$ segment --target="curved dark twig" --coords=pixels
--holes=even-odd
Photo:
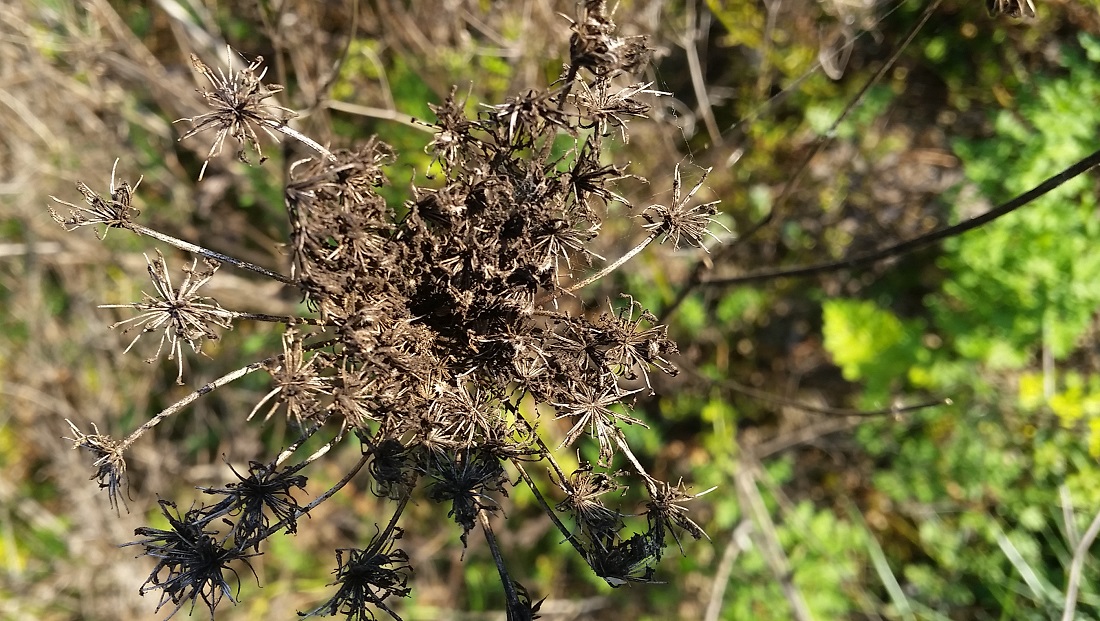
[[[1023,207],[1100,164],[1100,150],[1097,150],[1032,189],[985,213],[957,224],[943,227],[932,232],[891,246],[845,259],[790,268],[758,272],[735,276],[702,280],[699,286],[724,286],[784,278],[809,276],[839,270],[859,267],[904,254],[945,239],[963,234]]]
[[[702,276],[709,266],[720,262],[723,255],[728,254],[729,249],[750,238],[774,220],[776,213],[782,210],[788,198],[797,186],[810,163],[827,146],[832,142],[838,127],[855,109],[864,99],[872,87],[881,81],[888,71],[894,68],[903,51],[906,50],[943,0],[935,0],[926,7],[919,20],[909,32],[903,42],[875,74],[868,79],[826,130],[816,140],[809,151],[796,168],[794,173],[787,181],[772,207],[764,216],[755,222],[730,245],[716,257],[709,257],[696,263],[687,283],[677,294],[673,301],[659,315],[661,321],[665,321],[678,307],[695,288],[705,283]]]

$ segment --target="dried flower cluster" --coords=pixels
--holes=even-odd
[[[284,199],[291,226],[292,276],[284,276],[151,231],[133,222],[130,186],[122,184],[105,199],[79,184],[90,210],[75,207],[71,217],[53,216],[68,229],[100,224],[155,237],[203,257],[203,270],[194,261],[177,288],[161,255],[148,261],[156,294],[130,306],[140,314],[116,325],[161,334],[157,350],[176,360],[182,382],[184,343],[195,350],[240,318],[286,323],[282,352],[243,367],[199,389],[120,440],[75,431],[74,444],[96,453],[95,477],[117,503],[125,470],[124,452],[146,431],[201,396],[252,372],[267,371],[274,386],[252,411],[266,420],[281,411],[302,430],[300,439],[269,462],[250,461],[247,475],[220,488],[201,489],[218,500],[180,513],[171,502],[161,502],[170,529],[141,528],[137,542],[158,564],[141,592],[160,590],[162,604],[216,607],[223,598],[234,600],[230,564],[260,554],[265,537],[296,530],[300,518],[362,471],[375,494],[395,501],[395,511],[364,549],[338,549],[334,597],[307,614],[373,619],[376,609],[399,618],[386,599],[408,595],[409,557],[397,547],[400,516],[418,488],[459,526],[464,546],[471,531],[481,530],[494,553],[512,619],[534,619],[539,604],[510,576],[499,552],[489,517],[499,513],[500,499],[522,481],[577,552],[611,585],[649,580],[668,543],[706,535],[686,514],[685,503],[696,496],[650,476],[628,446],[622,427],[645,424],[630,413],[636,394],[650,387],[651,372],[676,373],[670,358],[678,350],[654,316],[629,297],[596,317],[563,312],[555,302],[609,273],[655,240],[702,247],[716,203],[691,204],[703,181],[683,196],[678,166],[670,206],[654,205],[640,211],[648,237],[624,256],[584,279],[577,277],[599,257],[589,250],[608,202],[627,202],[611,185],[630,176],[605,160],[604,142],[626,136],[627,119],[647,116],[648,84],[621,82],[644,64],[649,52],[644,37],[619,38],[604,3],[588,0],[572,25],[571,56],[560,81],[545,91],[531,91],[469,117],[453,94],[437,107],[430,149],[443,173],[437,187],[417,187],[406,205],[388,205],[378,192],[393,151],[373,138],[356,148],[328,151],[309,139],[300,141],[316,155],[293,163]],[[264,102],[281,88],[262,85],[259,59],[226,76],[193,59],[214,90],[204,94],[213,111],[193,117],[185,138],[212,132],[214,156],[227,136],[260,152],[256,127],[298,138],[285,124],[289,110]],[[279,317],[232,312],[196,292],[225,261],[299,287],[312,312],[310,317]],[[301,506],[293,495],[306,489],[305,467],[344,439],[362,445],[362,458],[337,485]],[[609,495],[625,489],[628,476],[641,483],[649,498],[639,532],[625,532],[629,516],[605,504]],[[556,457],[590,435],[598,448],[597,462],[566,474]],[[528,470],[534,462],[547,465],[555,489],[540,491]],[[327,437],[327,445],[306,458],[297,456],[307,437]],[[549,446],[535,430],[540,424],[563,430],[559,446]],[[556,137],[571,136],[574,146],[563,154],[552,149]]]

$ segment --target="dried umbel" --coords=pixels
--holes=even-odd
[[[194,351],[239,320],[285,323],[283,349],[204,385],[120,440],[74,432],[73,444],[94,451],[96,477],[115,503],[121,491],[127,449],[146,432],[200,397],[255,371],[271,375],[273,387],[252,409],[258,424],[282,411],[301,435],[277,456],[250,460],[247,471],[221,487],[200,488],[215,500],[180,513],[171,502],[161,502],[171,530],[140,528],[138,544],[159,562],[143,591],[161,590],[162,604],[215,606],[236,594],[225,579],[230,563],[263,552],[266,537],[315,526],[298,519],[362,474],[375,494],[394,501],[394,511],[364,547],[337,550],[336,595],[309,613],[374,620],[376,610],[399,619],[391,598],[408,595],[409,558],[398,546],[402,512],[418,489],[456,524],[463,545],[472,531],[483,534],[495,556],[510,619],[532,619],[539,607],[505,567],[492,524],[507,517],[500,504],[516,485],[526,486],[565,539],[611,585],[650,580],[667,544],[706,535],[686,514],[687,489],[654,479],[633,452],[622,429],[646,422],[632,411],[635,401],[653,392],[653,373],[675,374],[675,346],[655,316],[626,294],[593,316],[563,311],[556,302],[612,272],[657,240],[702,248],[717,204],[697,201],[707,170],[685,194],[680,166],[675,166],[670,205],[652,205],[635,214],[648,234],[638,246],[609,262],[591,250],[610,202],[632,207],[613,184],[634,178],[604,157],[606,141],[625,139],[628,119],[645,118],[654,91],[630,78],[649,52],[642,37],[620,38],[603,2],[584,2],[573,24],[569,64],[553,88],[526,93],[469,118],[453,96],[433,108],[438,118],[428,148],[442,172],[436,187],[415,187],[406,205],[388,205],[378,192],[394,153],[377,139],[331,152],[286,126],[290,111],[265,101],[281,89],[263,84],[259,60],[227,75],[194,58],[193,65],[215,89],[203,93],[213,110],[191,117],[186,139],[208,130],[215,132],[209,160],[229,137],[260,152],[257,129],[295,138],[315,154],[292,163],[284,193],[293,263],[290,276],[237,260],[145,228],[132,221],[131,187],[112,183],[109,200],[79,185],[91,209],[76,208],[69,219],[54,216],[69,230],[91,223],[134,230],[197,255],[177,288],[160,253],[147,261],[156,292],[133,304],[112,304],[139,313],[115,325],[161,334],[157,352],[167,350],[183,379],[184,343]],[[229,311],[198,292],[224,263],[297,287],[307,304],[309,316],[287,317]],[[335,486],[304,502],[307,467],[341,442],[357,443],[362,456]],[[579,450],[594,451],[594,461],[567,475],[558,460]],[[649,500],[643,510],[618,507],[628,485],[640,485]],[[547,467],[553,484],[543,493],[529,469]],[[574,144],[564,155],[551,149],[562,134]],[[560,440],[549,445],[535,429],[548,425]],[[306,456],[300,454],[309,439],[323,438],[323,446]]]
[[[996,16],[1002,14],[1016,18],[1034,18],[1036,15],[1036,9],[1033,0],[987,0],[987,10],[991,16]]]

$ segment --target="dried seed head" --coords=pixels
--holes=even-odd
[[[676,486],[664,482],[658,482],[650,488],[651,499],[647,505],[647,517],[652,538],[663,548],[666,532],[671,534],[682,554],[683,550],[676,528],[683,530],[697,540],[703,538],[709,539],[702,527],[688,517],[688,510],[683,504],[713,491],[713,487],[698,494],[690,495],[681,480]],[[656,555],[660,559],[660,551]]]
[[[271,527],[272,517],[290,533],[296,532],[296,521],[300,507],[291,494],[291,487],[304,490],[308,478],[297,473],[303,466],[295,466],[280,470],[273,465],[253,461],[249,463],[249,477],[243,477],[230,464],[230,468],[239,480],[220,488],[198,488],[206,494],[226,496],[222,501],[204,510],[204,522],[228,514],[236,516],[231,533],[236,547],[243,548],[253,547],[258,553],[260,543]]]
[[[557,510],[571,513],[581,529],[594,541],[613,540],[624,525],[624,515],[605,506],[602,497],[611,492],[625,492],[626,486],[618,483],[614,477],[621,476],[622,472],[610,474],[595,471],[590,463],[585,462],[569,476],[568,481],[554,481],[557,485],[567,493],[567,498],[556,505]]]
[[[50,207],[49,212],[52,218],[69,232],[84,226],[105,225],[104,231],[96,233],[98,238],[102,240],[110,228],[129,228],[132,221],[140,212],[132,206],[132,198],[142,178],[132,187],[125,181],[115,186],[115,168],[119,162],[116,158],[112,172],[110,186],[110,199],[104,199],[82,182],[75,184],[90,207],[80,207],[51,195],[51,199],[70,208],[69,218],[65,218]]]
[[[652,582],[655,571],[654,566],[660,549],[647,535],[639,533],[626,540],[612,540],[608,542],[597,542],[596,547],[590,553],[588,562],[594,571],[612,587],[618,587],[631,582]]]
[[[451,508],[448,514],[463,528],[462,541],[465,547],[469,533],[474,527],[478,512],[482,510],[493,512],[498,509],[497,501],[491,496],[491,491],[507,494],[505,486],[508,480],[498,458],[487,451],[464,450],[445,456],[435,455],[427,472],[434,480],[428,487],[428,497],[437,502],[451,502]]]
[[[718,212],[717,206],[718,200],[690,207],[687,204],[702,186],[711,169],[705,169],[701,179],[685,196],[681,197],[681,183],[680,167],[678,163],[674,172],[673,199],[671,206],[653,205],[645,210],[642,215],[648,223],[643,227],[652,232],[663,234],[662,242],[671,240],[675,249],[680,249],[684,243],[707,250],[704,241],[706,236],[719,239],[707,229]]]
[[[560,409],[557,418],[571,417],[575,422],[559,446],[559,450],[564,447],[572,445],[584,432],[587,428],[598,441],[600,448],[598,463],[602,466],[609,466],[617,445],[623,441],[619,423],[645,425],[640,419],[614,411],[611,407],[622,402],[625,398],[642,390],[623,392],[615,383],[610,383],[601,389],[587,385],[575,386],[571,401],[564,403],[553,403]]]
[[[331,394],[331,384],[319,374],[319,368],[323,366],[317,354],[306,354],[301,335],[293,329],[288,329],[283,335],[283,354],[278,360],[267,365],[275,387],[259,401],[248,416],[249,421],[268,402],[272,402],[263,419],[267,421],[280,406],[285,404],[288,417],[300,425],[307,419],[323,416],[325,410],[320,401],[322,397]]]
[[[644,36],[624,37],[614,36],[616,26],[607,12],[605,2],[589,0],[580,4],[577,21],[573,21],[572,28],[573,33],[570,39],[570,57],[571,73],[575,74],[577,68],[583,67],[588,69],[598,76],[609,76],[618,72],[636,72],[648,63],[653,50],[647,46],[648,38]]]
[[[411,593],[407,583],[411,569],[408,556],[402,549],[395,549],[395,542],[404,534],[400,528],[393,528],[386,531],[377,531],[366,549],[354,549],[348,548],[336,550],[338,566],[335,571],[336,579],[331,585],[340,585],[337,593],[329,600],[309,613],[298,613],[302,617],[345,615],[350,621],[377,621],[368,605],[380,608],[399,621],[400,617],[387,606],[385,600],[391,596],[406,597]]]
[[[155,260],[146,256],[148,271],[156,293],[155,297],[146,293],[141,303],[100,305],[101,308],[129,308],[139,311],[140,315],[112,324],[111,329],[126,325],[123,334],[136,329],[141,329],[124,351],[128,352],[143,335],[150,332],[162,331],[157,351],[147,362],[153,362],[164,350],[167,342],[168,360],[177,360],[178,366],[177,383],[182,384],[183,362],[182,347],[186,342],[196,354],[201,352],[201,345],[204,340],[215,340],[219,338],[213,327],[230,329],[234,313],[223,308],[212,299],[198,295],[198,290],[213,277],[219,266],[218,262],[203,258],[204,268],[196,271],[198,260],[194,260],[190,268],[184,268],[185,278],[178,289],[174,288],[163,256],[157,251]]]
[[[235,72],[230,69],[228,77],[220,68],[216,73],[197,56],[192,53],[191,58],[192,66],[209,81],[214,90],[201,89],[201,95],[212,110],[197,116],[178,119],[174,122],[188,121],[193,127],[180,137],[180,141],[207,130],[215,131],[215,137],[199,175],[199,181],[203,178],[208,162],[220,153],[226,136],[230,136],[240,144],[238,158],[243,162],[248,162],[244,150],[244,144],[251,146],[260,157],[261,163],[266,159],[262,153],[256,128],[258,126],[278,143],[278,136],[271,129],[283,125],[296,114],[287,108],[263,101],[282,91],[283,87],[279,85],[265,85],[261,81],[266,73],[266,68],[257,73],[264,59],[257,57],[245,67]],[[232,50],[227,46],[227,65],[232,66]]]
[[[239,576],[229,565],[242,559],[247,565],[247,559],[257,555],[247,553],[238,547],[225,547],[224,541],[215,537],[216,532],[205,530],[201,523],[203,515],[202,510],[194,509],[181,516],[174,502],[159,500],[161,509],[170,526],[167,530],[145,527],[135,528],[135,534],[144,538],[124,545],[139,545],[145,548],[144,554],[158,560],[157,564],[140,590],[141,595],[157,590],[162,591],[157,611],[170,602],[176,606],[168,616],[173,616],[190,600],[192,612],[200,599],[209,610],[212,620],[215,609],[224,597],[237,603],[225,575],[227,571],[237,576],[239,591]]]
[[[97,426],[92,422],[94,434],[86,434],[80,431],[71,420],[65,419],[75,437],[66,439],[73,441],[73,448],[83,448],[92,452],[95,457],[93,464],[96,471],[91,478],[97,480],[100,489],[107,489],[110,506],[118,512],[119,500],[126,501],[122,496],[122,489],[125,481],[126,465],[122,449],[119,442],[105,435],[100,434]]]
[[[659,325],[655,316],[646,310],[629,295],[622,294],[630,303],[616,314],[603,314],[597,323],[599,340],[609,343],[604,355],[608,364],[619,368],[627,379],[636,379],[639,370],[647,386],[652,393],[648,370],[651,365],[670,375],[676,375],[677,369],[666,357],[678,352],[677,346],[667,337],[667,326]],[[649,328],[643,328],[643,322],[650,324]],[[635,311],[640,311],[637,317],[634,316]]]

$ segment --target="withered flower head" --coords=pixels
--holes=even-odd
[[[224,597],[237,603],[224,572],[231,572],[237,579],[239,589],[239,575],[229,565],[241,559],[251,569],[247,559],[256,555],[247,553],[238,547],[225,547],[225,541],[217,539],[214,532],[205,530],[199,523],[202,517],[202,510],[194,509],[181,516],[174,502],[160,499],[162,513],[169,523],[168,530],[145,527],[135,528],[135,534],[144,538],[124,545],[139,545],[145,548],[144,554],[158,560],[157,564],[140,590],[141,595],[156,590],[161,590],[161,598],[157,607],[158,611],[169,602],[176,605],[168,617],[174,616],[189,600],[192,612],[199,599],[210,611],[210,618],[214,619],[214,610]]]
[[[677,369],[666,357],[678,352],[676,345],[667,337],[667,326],[659,325],[656,317],[650,312],[646,310],[629,295],[623,294],[629,303],[614,315],[606,313],[601,316],[597,324],[600,340],[607,340],[608,346],[604,354],[608,363],[620,368],[627,379],[637,379],[637,371],[640,371],[647,387],[652,391],[649,376],[649,367],[652,365],[668,375],[676,375]],[[652,327],[644,328],[643,322],[647,323]],[[635,312],[639,313],[637,317],[633,317]]]
[[[487,451],[476,451],[466,450],[449,455],[432,457],[427,474],[435,480],[428,487],[428,497],[437,502],[451,502],[451,508],[447,516],[463,527],[462,541],[465,546],[469,532],[474,528],[478,512],[484,510],[492,512],[498,509],[497,501],[489,493],[494,492],[506,494],[507,477],[498,458]]]
[[[70,208],[69,218],[65,218],[53,209],[49,209],[50,216],[68,231],[72,231],[84,226],[104,224],[105,228],[102,232],[96,231],[98,239],[104,239],[108,230],[112,228],[129,228],[132,220],[140,212],[132,206],[133,193],[140,184],[141,179],[132,187],[125,181],[115,186],[115,169],[118,163],[116,158],[112,173],[109,189],[111,198],[105,199],[81,182],[76,183],[78,189],[90,207],[82,207],[52,196],[51,199]]]
[[[666,482],[656,482],[651,491],[651,499],[647,504],[647,519],[654,540],[663,548],[666,532],[671,534],[682,554],[683,548],[676,528],[683,530],[696,539],[709,538],[703,529],[687,515],[689,510],[683,504],[713,491],[714,487],[694,495],[688,494],[682,480],[676,486]],[[656,555],[660,559],[660,548]]]
[[[395,549],[395,541],[401,538],[403,531],[397,527],[384,531],[378,531],[365,549],[336,549],[338,567],[334,572],[337,577],[333,584],[340,585],[336,594],[329,600],[309,613],[298,613],[303,617],[343,614],[350,621],[377,621],[370,606],[375,606],[385,611],[394,619],[400,621],[400,617],[383,601],[392,596],[407,597],[410,591],[407,585],[410,568],[407,555],[402,549]]]
[[[264,101],[284,90],[281,85],[266,85],[261,82],[266,73],[266,68],[257,73],[264,59],[257,57],[245,67],[237,71],[229,70],[228,76],[219,68],[216,73],[197,56],[192,54],[191,63],[210,83],[214,90],[201,89],[202,98],[213,110],[196,116],[179,119],[175,122],[187,121],[193,125],[179,140],[185,139],[207,130],[214,130],[216,134],[199,175],[200,181],[211,159],[220,153],[227,134],[241,145],[237,158],[247,163],[243,145],[249,144],[264,161],[255,125],[259,127],[273,139],[278,142],[278,137],[272,129],[283,125],[296,114],[287,108]],[[227,47],[227,65],[232,66],[232,50]]]
[[[568,496],[555,507],[559,511],[567,511],[573,515],[579,527],[594,541],[613,539],[624,525],[624,515],[608,508],[603,503],[603,496],[612,492],[625,492],[626,487],[614,478],[625,473],[619,472],[608,474],[594,471],[592,464],[585,462],[569,476],[568,481],[554,481]]]
[[[586,0],[580,3],[578,18],[572,25],[573,34],[570,39],[570,57],[571,73],[575,74],[576,68],[583,67],[588,69],[598,76],[607,76],[617,72],[635,72],[647,64],[653,50],[647,46],[647,36],[624,37],[613,36],[616,28],[606,9],[606,3],[602,0]]]
[[[408,494],[416,482],[417,476],[414,469],[417,459],[415,452],[395,439],[389,438],[370,449],[371,460],[368,464],[368,472],[371,477],[372,492],[377,496],[395,499]]]
[[[97,480],[100,489],[107,489],[110,506],[118,513],[119,499],[124,500],[121,495],[123,484],[125,480],[126,464],[120,443],[108,436],[100,434],[97,426],[92,422],[94,434],[86,434],[82,432],[70,421],[66,420],[75,437],[69,438],[73,443],[73,448],[83,448],[92,452],[95,458],[93,466],[97,471],[89,478]]]
[[[690,206],[703,181],[684,194],[678,165],[672,183],[672,205],[645,209],[646,240],[609,261],[595,253],[593,243],[614,202],[628,207],[629,184],[645,182],[614,163],[608,143],[626,135],[626,120],[646,116],[650,84],[618,85],[623,73],[637,68],[648,51],[643,37],[618,37],[604,1],[585,0],[573,25],[569,75],[560,83],[470,112],[452,96],[436,107],[435,137],[427,147],[440,171],[427,183],[413,182],[410,201],[391,205],[379,190],[394,152],[375,138],[333,153],[285,125],[289,110],[266,102],[282,88],[263,85],[259,59],[227,75],[193,57],[192,64],[212,85],[202,95],[213,110],[193,118],[185,138],[210,129],[215,136],[202,171],[229,136],[260,153],[259,131],[290,136],[317,154],[290,164],[284,195],[289,231],[290,277],[182,242],[176,246],[263,275],[298,289],[304,310],[288,317],[229,311],[197,293],[219,264],[192,265],[179,289],[173,288],[163,257],[147,260],[158,295],[128,306],[141,314],[115,325],[162,333],[160,348],[182,363],[183,343],[195,349],[238,319],[283,323],[282,349],[205,384],[141,425],[127,443],[205,394],[262,368],[271,375],[272,386],[247,416],[269,420],[281,407],[303,435],[275,459],[250,461],[249,472],[220,487],[199,488],[219,501],[180,516],[172,503],[161,503],[171,530],[139,529],[140,544],[160,562],[142,591],[163,590],[161,605],[202,601],[212,609],[229,591],[223,571],[275,532],[307,528],[295,520],[364,474],[373,493],[397,502],[390,521],[365,548],[337,550],[336,595],[309,614],[374,620],[378,608],[397,618],[387,597],[408,595],[408,558],[393,545],[402,532],[395,526],[419,485],[460,526],[463,546],[479,521],[498,567],[509,619],[534,619],[539,606],[507,572],[489,521],[513,486],[525,483],[548,518],[593,569],[613,585],[651,579],[668,531],[702,532],[685,514],[686,492],[652,480],[629,445],[623,426],[645,424],[631,413],[634,395],[651,387],[650,372],[675,373],[667,328],[632,298],[596,318],[583,298],[581,311],[557,301],[606,276],[662,237],[676,245],[703,245],[716,203]],[[346,441],[359,442],[359,459],[333,487],[301,506],[292,493],[305,487],[303,468]],[[80,186],[91,208],[59,220],[70,229],[93,222],[152,234],[128,221],[130,189],[113,183],[109,202]],[[118,443],[74,431],[74,444],[94,450],[100,484],[116,495],[124,468]],[[647,532],[626,537],[622,530],[642,515],[606,507],[611,494],[624,491],[630,474],[650,491]],[[604,473],[587,464],[566,476],[558,452],[570,446],[588,452]],[[549,501],[524,468],[536,463],[550,468],[556,497]],[[282,461],[327,437],[309,457],[281,470]],[[577,524],[571,533],[556,513],[571,513]]]
[[[182,385],[183,363],[183,343],[187,343],[195,353],[200,353],[203,340],[217,340],[219,336],[211,326],[231,329],[232,312],[224,309],[209,297],[198,296],[198,290],[213,277],[219,266],[218,262],[211,259],[203,259],[204,269],[196,270],[198,259],[194,260],[189,268],[184,268],[185,277],[178,289],[174,288],[164,257],[157,251],[155,260],[146,256],[148,271],[157,295],[143,294],[143,301],[129,304],[117,304],[101,305],[100,308],[129,308],[140,311],[140,315],[114,323],[111,327],[128,326],[123,333],[141,328],[139,332],[123,352],[128,352],[144,334],[161,330],[162,334],[156,353],[146,361],[151,362],[158,358],[167,342],[168,360],[176,360],[178,366],[177,383]]]
[[[300,465],[279,470],[276,466],[253,461],[249,463],[249,477],[244,477],[230,466],[239,481],[220,488],[199,488],[206,494],[226,496],[223,500],[204,510],[204,522],[225,515],[235,516],[232,533],[236,546],[242,548],[252,547],[258,552],[260,543],[270,529],[272,517],[290,533],[296,532],[296,521],[300,507],[296,500],[291,494],[291,488],[305,489],[307,477],[296,473],[301,469]]]
[[[529,91],[524,95],[510,98],[503,104],[486,106],[491,112],[491,116],[499,126],[507,128],[506,135],[509,143],[513,143],[517,137],[525,137],[527,142],[516,146],[529,146],[532,139],[548,128],[561,129],[575,136],[575,130],[568,124],[566,116],[554,103],[552,94],[547,92]]]
[[[576,386],[571,401],[564,403],[555,403],[560,412],[556,418],[570,417],[575,421],[558,448],[572,445],[584,432],[587,428],[598,441],[600,447],[598,463],[603,466],[610,465],[616,446],[623,441],[619,423],[636,424],[647,427],[641,420],[611,409],[613,405],[622,403],[623,399],[642,390],[624,392],[613,382],[601,389],[585,385]]]
[[[612,128],[618,128],[621,139],[625,143],[629,142],[627,127],[628,118],[646,118],[651,106],[638,98],[640,94],[655,97],[672,95],[668,92],[649,89],[652,83],[638,83],[615,90],[609,82],[600,82],[592,86],[582,81],[580,90],[572,94],[570,100],[579,110],[585,119],[582,127],[593,128],[603,136]]]
[[[464,102],[459,102],[454,98],[458,87],[453,87],[447,99],[441,104],[429,104],[430,109],[437,119],[435,127],[437,131],[432,141],[425,147],[425,151],[435,156],[446,169],[459,165],[459,157],[465,154],[466,150],[477,143],[470,133],[480,126],[477,122],[469,119],[464,110]]]
[[[283,333],[283,345],[284,353],[275,361],[267,365],[275,386],[256,405],[247,418],[251,419],[267,403],[272,402],[264,417],[266,422],[280,406],[285,404],[288,417],[300,425],[305,420],[323,414],[324,410],[320,402],[320,398],[331,393],[331,385],[318,372],[320,354],[305,352],[301,335],[292,328]]]
[[[672,204],[668,206],[662,205],[652,205],[645,210],[642,215],[648,223],[643,226],[648,230],[663,235],[662,243],[671,240],[675,248],[680,249],[684,244],[695,246],[705,250],[704,237],[709,236],[717,240],[719,239],[707,229],[718,212],[716,205],[721,201],[713,201],[691,207],[687,206],[690,200],[702,186],[711,169],[707,168],[698,182],[685,196],[681,197],[682,182],[678,163],[674,175]]]
[[[591,550],[588,561],[593,570],[612,587],[618,587],[631,582],[652,582],[655,571],[654,567],[661,547],[655,543],[645,534],[639,533],[626,540],[613,540],[605,542],[597,542],[595,549]]]

